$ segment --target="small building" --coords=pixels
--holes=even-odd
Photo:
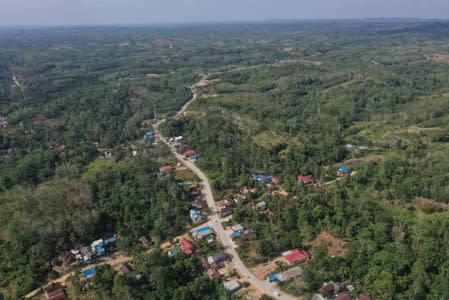
[[[270,281],[270,283],[278,280],[277,275],[273,273],[272,273],[270,274],[266,277],[266,279],[269,283]]]
[[[143,137],[143,139],[149,141],[153,141],[155,137],[154,132],[150,131],[149,131],[145,133]]]
[[[99,141],[93,141],[92,144],[93,145],[98,148],[100,145]]]
[[[256,204],[256,208],[260,210],[264,210],[268,207],[267,206],[266,202],[262,201]]]
[[[355,146],[352,144],[347,144],[346,147],[347,150],[353,150]]]
[[[216,268],[212,268],[208,269],[207,273],[210,280],[215,280],[213,279],[220,278],[222,276],[218,271]]]
[[[271,181],[272,183],[278,186],[282,183],[281,182],[279,178],[280,177],[274,176],[272,176]]]
[[[263,174],[253,173],[251,176],[253,180],[257,183],[263,184],[267,183],[272,180],[272,176],[271,175],[267,175]]]
[[[193,235],[193,237],[200,240],[214,234],[214,230],[210,226],[207,226],[200,228],[194,231],[192,235]]]
[[[105,159],[111,159],[112,157],[112,152],[109,151],[105,151],[104,154]]]
[[[165,174],[170,172],[174,170],[174,167],[170,165],[166,165],[159,168],[159,173],[161,174]]]
[[[64,266],[67,266],[71,264],[76,261],[76,259],[75,255],[68,251],[66,251],[60,254],[59,259]]]
[[[174,257],[182,253],[182,249],[178,246],[174,246],[168,250],[168,256],[170,257]]]
[[[240,289],[241,287],[240,283],[238,281],[234,280],[230,281],[228,281],[223,283],[224,286],[227,291],[231,292],[231,293],[236,291]]]
[[[196,245],[191,241],[187,239],[183,238],[182,237],[180,244],[181,250],[182,250],[184,254],[188,255],[192,255],[196,250]]]
[[[191,218],[194,223],[198,223],[203,221],[205,220],[205,216],[203,215],[201,211],[194,209],[190,209],[189,213]]]
[[[94,275],[96,270],[95,267],[93,267],[88,269],[84,271],[83,270],[83,274],[86,279],[89,279],[93,277]]]
[[[134,268],[130,265],[127,263],[123,263],[120,267],[120,273],[121,271],[124,275],[134,272]]]
[[[320,294],[314,294],[311,298],[311,300],[325,300],[323,296]]]
[[[337,171],[337,176],[342,177],[348,175],[350,175],[352,172],[348,166],[342,165],[344,166],[340,166]]]
[[[230,259],[229,255],[223,252],[207,257],[207,262],[210,267],[215,266],[219,267],[223,265],[223,264]]]
[[[334,298],[334,300],[352,300],[352,298],[349,294],[345,293],[341,294]]]
[[[358,298],[358,300],[372,300],[372,298],[370,296],[366,295],[360,295]]]
[[[282,253],[282,255],[285,259],[289,265],[295,264],[295,263],[310,259],[310,254],[307,252],[306,251],[295,248],[295,249],[287,251]]]
[[[356,152],[361,153],[367,152],[369,149],[369,147],[363,145],[361,146],[356,147]]]
[[[60,143],[59,143],[55,145],[55,149],[57,150],[61,150],[65,148],[65,145]]]
[[[244,195],[240,194],[236,194],[235,196],[234,194],[233,201],[237,204],[242,201],[247,199],[246,198]]]
[[[182,143],[183,139],[183,136],[179,136],[174,138],[174,142],[178,143]]]
[[[292,279],[301,276],[302,272],[302,269],[299,267],[294,267],[283,272],[276,274],[276,278],[280,281],[282,282],[291,280]]]
[[[93,254],[90,247],[86,246],[83,246],[85,247],[80,248],[80,252],[82,259],[83,262],[88,262],[92,259],[93,255]]]
[[[298,182],[303,184],[306,185],[312,184],[316,183],[316,179],[311,175],[303,176],[305,175],[299,175],[297,178]]]
[[[276,191],[275,190],[274,195],[280,198],[281,198],[289,200],[293,199],[293,195],[290,193],[284,190],[278,190],[280,191]]]
[[[151,239],[150,239],[145,236],[141,236],[139,239],[139,240],[143,245],[144,246],[148,247],[148,245],[149,247],[152,243]]]
[[[184,154],[184,158],[193,159],[193,158],[196,159],[197,155],[196,151],[191,149],[189,150],[184,151],[183,156]]]
[[[340,286],[333,281],[328,281],[330,282],[323,283],[323,285],[320,289],[320,294],[327,296],[329,296],[336,293],[340,291]]]
[[[237,225],[234,225],[230,228],[234,231],[232,232],[236,232],[243,231],[244,229],[243,225],[239,224],[235,224]]]
[[[225,199],[223,200],[219,200],[221,201],[216,202],[217,212],[220,212],[224,210],[232,209],[234,207],[234,203],[232,201]]]
[[[57,283],[52,283],[45,289],[46,295],[48,300],[61,300],[66,298],[66,294],[63,286]]]
[[[254,193],[255,191],[255,190],[250,188],[246,186],[245,185],[242,189],[242,194]]]

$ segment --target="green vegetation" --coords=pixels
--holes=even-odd
[[[238,204],[233,213],[233,222],[241,222],[256,233],[247,241],[240,241],[238,251],[250,266],[267,261],[294,247],[308,248],[309,242],[323,230],[347,242],[348,252],[342,257],[331,258],[322,246],[309,249],[314,259],[303,264],[303,279],[281,285],[290,293],[311,295],[327,280],[350,282],[355,287],[354,294],[365,293],[380,299],[448,299],[448,245],[449,161],[449,64],[431,59],[434,54],[447,54],[449,26],[446,22],[341,22],[210,26],[206,27],[16,29],[0,30],[0,116],[6,118],[10,128],[0,128],[0,287],[8,299],[20,298],[53,275],[59,252],[111,234],[118,234],[120,251],[139,255],[134,264],[143,277],[140,282],[117,274],[107,267],[99,267],[90,291],[82,291],[84,297],[103,299],[132,297],[154,299],[232,299],[216,281],[207,281],[197,257],[170,259],[158,250],[144,255],[137,239],[143,234],[164,243],[190,227],[187,190],[178,185],[177,180],[194,180],[189,171],[157,179],[158,167],[175,162],[166,148],[138,140],[149,129],[154,115],[171,116],[192,96],[189,87],[205,76],[210,80],[206,87],[197,87],[198,97],[183,117],[167,121],[161,128],[167,136],[183,135],[186,142],[200,154],[197,165],[207,172],[217,196],[227,198],[240,191],[243,186],[257,187],[257,192]],[[355,175],[322,187],[299,185],[296,175],[312,175],[324,183],[336,179],[336,166],[355,158]],[[249,179],[252,172],[262,172],[279,176],[283,186],[294,197],[289,200],[274,196],[269,188],[257,185]],[[273,216],[254,210],[255,201],[267,202]],[[363,145],[369,148],[368,152],[348,150],[346,144]],[[73,277],[71,290],[81,293],[77,277]],[[112,151],[112,159],[102,158],[105,151]],[[204,246],[204,254],[217,250]]]

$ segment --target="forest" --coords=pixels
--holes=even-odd
[[[180,118],[169,119],[160,130],[167,136],[183,136],[189,146],[199,153],[197,165],[208,174],[217,200],[230,198],[245,186],[256,187],[258,191],[234,208],[233,222],[243,224],[256,233],[249,241],[238,241],[238,252],[247,265],[253,266],[270,261],[286,249],[301,247],[310,251],[313,259],[301,265],[304,271],[302,278],[280,286],[287,292],[309,298],[327,281],[350,282],[354,287],[353,295],[368,294],[377,299],[449,299],[448,265],[449,143],[449,23],[429,21],[373,21],[305,22],[200,26],[9,29],[0,30],[0,215],[0,291],[9,299],[19,299],[48,280],[60,276],[55,270],[58,255],[63,251],[103,236],[117,234],[119,251],[136,256],[134,264],[143,276],[141,281],[119,275],[108,266],[99,267],[88,292],[82,288],[77,275],[70,278],[69,294],[76,299],[234,299],[239,298],[225,291],[218,280],[210,281],[203,271],[199,257],[168,258],[158,247],[190,228],[188,193],[172,176],[156,177],[160,165],[176,163],[166,147],[151,147],[141,138],[156,116],[171,117],[192,97],[191,86],[206,77],[209,83],[197,88],[198,97]],[[253,182],[250,175],[256,171],[280,177],[283,189],[294,197],[289,200],[273,195],[270,190]],[[310,243],[322,232],[330,233],[347,245],[344,255],[332,258],[324,244],[313,248]],[[137,238],[146,234],[157,240],[152,254],[144,254]],[[327,185],[305,186],[297,182],[297,175],[311,175]],[[343,164],[351,166],[354,175],[337,181],[336,169]],[[274,215],[270,217],[253,209],[253,203],[264,200]],[[347,145],[366,146],[367,151],[357,151]],[[112,152],[112,159],[105,159],[104,151]],[[134,148],[141,154],[132,156]]]

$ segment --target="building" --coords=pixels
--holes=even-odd
[[[281,198],[289,200],[293,199],[293,195],[292,194],[287,192],[288,191],[280,190],[279,191],[275,191],[273,194],[278,197]]]
[[[253,180],[257,183],[259,183],[263,184],[267,183],[272,180],[272,176],[271,175],[267,175],[263,174],[253,173],[251,176]]]
[[[272,273],[270,274],[266,277],[267,282],[268,281],[269,282],[273,282],[278,280],[277,275],[273,273]]]
[[[207,273],[209,277],[210,280],[215,280],[213,279],[220,278],[222,276],[218,271],[216,268],[211,268],[209,269],[208,269]]]
[[[228,281],[223,283],[224,286],[226,290],[228,290],[230,292],[234,292],[240,289],[241,287],[240,283],[238,281],[234,280],[230,281]]]
[[[168,256],[170,257],[174,257],[182,253],[182,249],[178,246],[174,246],[168,250]]]
[[[329,282],[324,283],[322,287],[320,288],[320,292],[322,295],[329,296],[336,293],[340,291],[340,286],[333,281],[329,281]]]
[[[303,183],[301,184],[307,185],[316,183],[316,179],[311,175],[303,176],[305,175],[299,175],[297,178],[298,182]]]
[[[207,264],[211,267],[219,267],[223,266],[225,262],[229,260],[229,255],[223,252],[207,257]]]
[[[256,204],[256,208],[260,210],[264,210],[268,207],[267,206],[266,202],[262,201]]]
[[[247,199],[246,198],[244,195],[240,194],[236,194],[235,196],[234,194],[233,201],[237,204],[242,201]]]
[[[128,263],[124,263],[120,266],[120,270],[124,275],[134,272],[134,268],[130,265]]]
[[[154,132],[150,131],[149,131],[145,133],[143,137],[144,140],[150,141],[154,140],[155,137]]]
[[[372,300],[370,296],[366,295],[360,295],[358,298],[358,300]]]
[[[219,200],[221,201],[216,202],[217,212],[219,212],[219,213],[224,210],[228,210],[233,208],[234,207],[234,203],[232,201],[225,199],[223,200]]]
[[[198,223],[204,221],[206,218],[202,213],[201,211],[194,209],[190,209],[189,213],[191,218],[194,223]]]
[[[105,159],[111,159],[112,157],[112,152],[109,151],[105,151],[104,154]]]
[[[150,239],[145,236],[141,236],[139,239],[139,240],[143,245],[147,247],[151,245],[152,243],[151,239]]]
[[[79,251],[82,258],[82,262],[88,262],[92,259],[93,255],[93,254],[90,247],[86,246],[85,246],[81,248],[80,249]]]
[[[68,251],[66,251],[60,254],[59,259],[64,266],[67,266],[71,264],[76,261],[76,259],[75,255]]]
[[[274,176],[272,176],[271,181],[272,183],[278,186],[282,183],[281,182],[279,178],[280,177]]]
[[[209,226],[205,226],[205,227],[200,228],[194,231],[192,235],[193,235],[193,237],[200,240],[214,234],[214,230]]]
[[[180,244],[181,250],[182,250],[184,254],[188,255],[192,255],[196,250],[196,245],[191,241],[187,239],[183,238],[182,237]]]
[[[337,176],[342,177],[346,175],[350,175],[352,172],[348,166],[342,165],[344,166],[340,166],[337,171]]]
[[[196,160],[197,156],[197,154],[195,150],[189,149],[191,150],[188,150],[184,151],[183,156],[184,154],[184,158],[189,159]]]
[[[66,294],[63,286],[57,283],[51,283],[46,289],[46,295],[48,300],[61,300],[66,298]]]
[[[96,270],[95,267],[93,267],[88,269],[84,271],[83,270],[83,274],[86,279],[89,279],[93,277],[94,275]]]
[[[349,294],[345,293],[341,294],[334,298],[334,300],[352,300],[352,298]]]
[[[282,255],[285,259],[289,265],[295,264],[295,263],[310,259],[310,254],[307,252],[306,251],[295,248],[295,249],[287,251],[282,253]]]
[[[283,272],[276,274],[277,281],[278,280],[282,282],[287,281],[288,281],[294,278],[301,276],[302,272],[302,269],[299,267],[294,267]]]
[[[170,165],[166,165],[159,168],[159,173],[161,174],[165,174],[170,172],[174,170],[174,167]]]

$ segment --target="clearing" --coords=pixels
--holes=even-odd
[[[319,246],[324,242],[324,243],[328,243],[327,249],[328,255],[333,256],[342,257],[346,254],[348,250],[345,242],[337,238],[331,234],[325,231],[322,231],[314,240],[306,244],[308,246],[312,246],[310,247],[315,248]]]
[[[260,280],[266,280],[266,276],[270,274],[271,273],[275,272],[278,265],[284,262],[284,260],[282,256],[279,257],[269,262],[261,264],[255,267],[251,268],[249,268],[251,272],[252,273]]]

